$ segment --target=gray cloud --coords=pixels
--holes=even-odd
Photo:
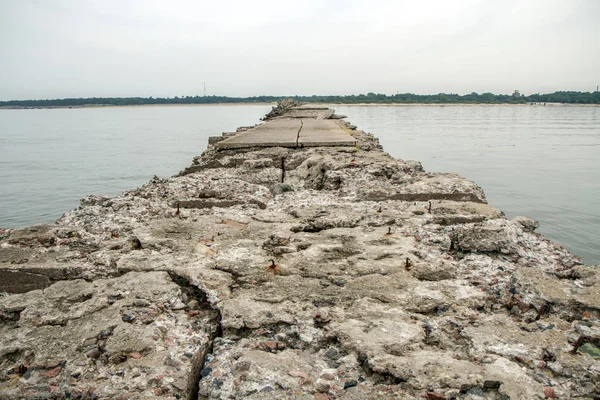
[[[517,88],[526,93],[571,90],[591,91],[600,81],[600,26],[596,20],[600,13],[600,2],[593,0],[538,0],[493,2],[481,0],[447,1],[322,1],[286,2],[272,0],[258,1],[139,1],[107,0],[100,2],[62,1],[0,1],[0,100],[14,99],[106,96],[173,96],[202,94],[205,80],[209,94],[235,96],[267,94],[347,94],[372,91],[390,94],[398,91],[420,93],[488,91],[505,94]]]

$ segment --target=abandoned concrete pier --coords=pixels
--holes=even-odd
[[[488,204],[482,188],[456,174],[425,172],[419,162],[398,160],[385,153],[374,136],[357,129],[329,108],[281,105],[268,114],[264,123],[212,138],[207,149],[190,167],[169,179],[154,178],[145,185],[112,198],[89,196],[55,223],[20,229],[0,228],[0,399],[371,399],[600,399],[600,283],[597,266],[581,266],[581,259],[535,232],[538,223],[522,216],[509,221],[501,211]]]

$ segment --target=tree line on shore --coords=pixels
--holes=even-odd
[[[559,103],[582,104],[600,104],[600,92],[560,91],[543,95],[538,93],[525,96],[516,92],[512,94],[472,93],[464,95],[440,93],[431,95],[423,95],[408,93],[390,95],[373,93],[354,95],[275,96],[232,97],[220,96],[186,96],[167,98],[144,97],[80,98],[72,98],[45,100],[22,100],[0,101],[0,107],[22,108],[41,107],[77,107],[89,105],[105,105],[116,106],[139,105],[185,104],[251,103],[276,102],[284,97],[307,103],[328,103],[347,104],[370,103],[390,104],[401,103],[405,104],[416,103],[445,104],[496,104]]]

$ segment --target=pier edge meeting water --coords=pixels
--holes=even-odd
[[[597,317],[599,300],[597,266],[581,265],[581,259],[535,231],[538,223],[527,217],[509,219],[487,202],[480,186],[456,173],[425,172],[419,162],[394,159],[375,138],[326,108],[290,107],[270,114],[265,124],[210,138],[208,149],[175,177],[151,179],[147,184],[111,198],[91,195],[53,224],[19,229],[0,229],[0,313],[3,318],[0,348],[9,349],[0,361],[9,378],[0,383],[3,398],[91,397],[112,398],[327,398],[448,399],[463,396],[522,399],[592,397],[598,393],[594,371],[600,357]],[[546,378],[559,367],[570,371]]]
[[[504,211],[510,217],[523,214],[541,221],[540,232],[564,245],[588,263],[600,263],[599,244],[596,233],[600,225],[600,162],[600,125],[598,107],[510,105],[399,105],[334,105],[339,114],[348,115],[348,120],[379,137],[386,151],[396,158],[420,160],[426,170],[444,172],[456,171],[483,187],[490,203]],[[239,126],[252,125],[269,109],[270,105],[211,105],[213,106],[118,107],[45,110],[0,110],[0,126],[4,133],[0,138],[0,176],[4,188],[0,197],[0,226],[22,226],[52,221],[78,204],[78,199],[88,194],[114,195],[142,184],[154,175],[170,176],[182,169],[205,148],[207,137]]]

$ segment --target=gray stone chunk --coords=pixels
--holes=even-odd
[[[539,222],[530,218],[522,216],[518,216],[514,218],[513,217],[512,221],[517,223],[520,224],[525,232],[534,232],[539,226]]]
[[[464,251],[483,252],[498,252],[503,249],[507,249],[511,241],[508,233],[504,228],[491,226],[477,225],[472,226],[462,227],[456,231],[454,237],[457,248]]]

